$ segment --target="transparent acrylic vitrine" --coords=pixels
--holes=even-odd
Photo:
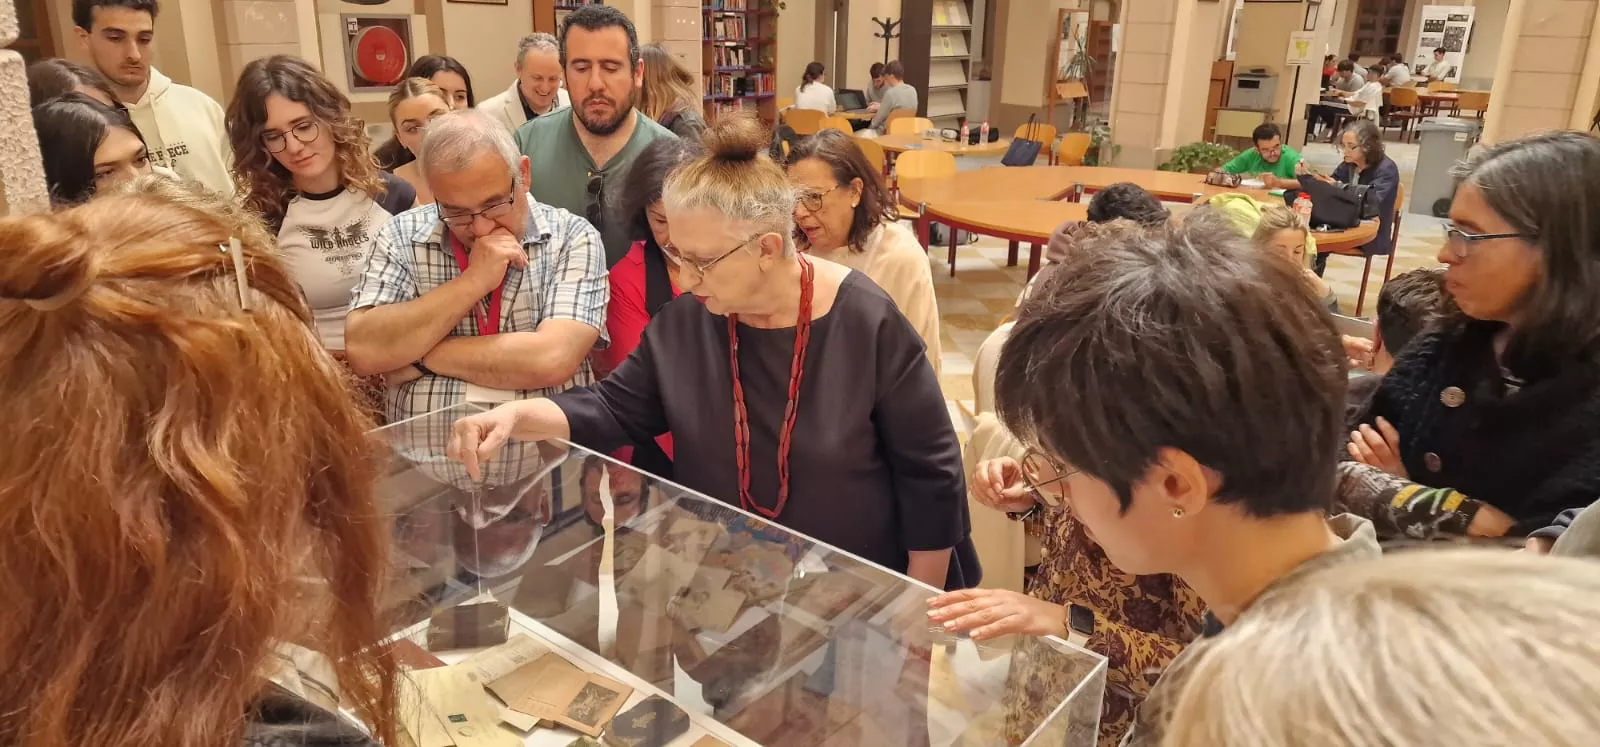
[[[926,602],[937,590],[729,505],[569,443],[512,441],[474,482],[445,452],[454,421],[481,409],[465,404],[385,427],[377,433],[393,454],[377,494],[393,529],[392,574],[384,602],[394,616],[396,638],[413,642],[437,659],[427,666],[469,664],[483,640],[459,629],[481,610],[497,610],[507,619],[506,636],[529,636],[572,667],[630,690],[591,721],[594,744],[699,747],[738,745],[917,746],[1094,745],[1105,681],[1104,657],[1053,638],[1011,638],[981,643],[946,633],[926,618]],[[515,727],[502,697],[475,687],[506,722],[468,727],[469,737],[410,737],[422,747],[432,744],[584,745],[578,730],[546,719],[530,730]],[[638,738],[635,706],[654,695],[672,703],[672,724]],[[413,726],[435,726],[415,697],[401,701]],[[430,627],[457,637],[430,641]]]

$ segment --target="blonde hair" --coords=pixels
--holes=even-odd
[[[644,70],[639,102],[639,108],[651,119],[659,122],[662,117],[675,110],[692,109],[698,104],[694,77],[675,60],[660,44],[645,44],[641,49]]]
[[[1175,679],[1164,703],[1146,702],[1168,718],[1162,747],[1210,747],[1218,745],[1409,747],[1414,745],[1579,747],[1594,744],[1600,729],[1600,636],[1595,635],[1600,613],[1600,576],[1593,561],[1482,549],[1401,552],[1375,561],[1324,568],[1260,597],[1230,630],[1201,644],[1165,676]]]
[[[663,185],[662,200],[669,211],[705,209],[720,213],[730,221],[748,223],[784,236],[784,256],[792,255],[796,194],[784,171],[765,153],[771,139],[763,124],[747,114],[731,113],[720,116],[702,137],[704,155],[675,169]]]
[[[387,100],[387,110],[391,124],[395,124],[394,119],[398,106],[410,99],[427,95],[437,96],[448,107],[450,103],[449,96],[437,85],[425,78],[415,77],[410,77],[395,86]]]
[[[1304,218],[1297,212],[1285,205],[1277,204],[1272,204],[1263,208],[1252,238],[1258,245],[1271,240],[1278,232],[1286,230],[1297,230],[1309,233],[1309,227]]]

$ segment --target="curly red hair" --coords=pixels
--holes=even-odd
[[[7,592],[0,624],[0,744],[205,747],[240,743],[249,709],[266,687],[263,663],[279,641],[310,641],[332,660],[346,699],[386,743],[395,736],[395,664],[379,643],[388,632],[379,609],[389,535],[372,497],[379,459],[366,435],[372,424],[354,400],[349,380],[319,343],[297,286],[260,238],[244,238],[248,310],[242,310],[231,254],[226,217],[147,195],[112,195],[61,213],[0,220],[0,384],[0,417],[12,435],[0,458],[0,584]]]

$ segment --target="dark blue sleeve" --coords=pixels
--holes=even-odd
[[[1393,249],[1392,231],[1399,186],[1399,176],[1398,167],[1392,159],[1386,157],[1374,168],[1369,170],[1370,177],[1365,182],[1376,194],[1376,200],[1379,206],[1379,218],[1380,222],[1378,235],[1363,248],[1368,255],[1386,255]]]
[[[416,204],[416,194],[414,188],[404,180],[386,171],[380,171],[379,175],[386,192],[378,202],[390,215],[396,215],[409,209]]]

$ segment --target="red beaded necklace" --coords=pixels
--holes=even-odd
[[[796,420],[805,359],[811,329],[814,268],[804,255],[797,255],[801,268],[801,290],[786,408],[778,448],[779,493],[775,507],[769,509],[757,503],[751,495],[750,434],[747,410],[741,381],[738,354],[737,314],[727,316],[730,341],[730,365],[732,373],[735,425],[736,459],[739,476],[741,507],[775,520],[783,510],[789,495],[789,457]]]

